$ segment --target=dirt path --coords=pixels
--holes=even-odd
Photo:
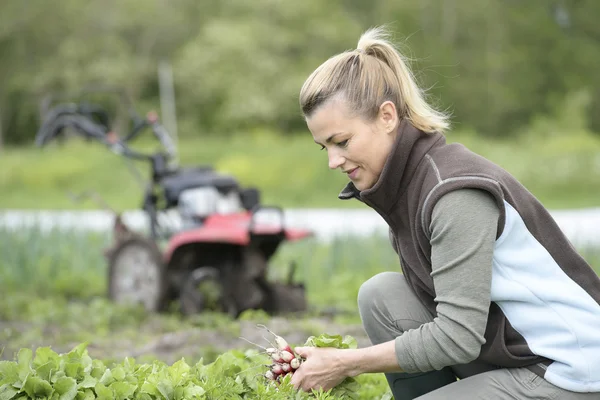
[[[58,353],[66,352],[83,341],[89,341],[88,352],[94,358],[109,359],[119,361],[126,357],[133,357],[142,362],[148,362],[154,359],[158,359],[170,364],[184,357],[190,362],[194,362],[203,356],[206,361],[211,361],[219,354],[229,350],[255,347],[239,337],[269,347],[267,340],[269,336],[252,321],[240,321],[227,328],[220,327],[210,328],[187,328],[166,333],[153,334],[151,325],[140,326],[139,335],[121,335],[117,333],[99,336],[92,332],[79,334],[80,341],[63,341],[64,334],[58,326],[48,327],[42,332],[31,332],[29,323],[0,322],[0,333],[12,332],[9,336],[1,337],[5,343],[0,344],[0,349],[5,348],[0,359],[12,359],[18,348],[23,346],[33,348],[40,346],[50,346]],[[326,318],[298,319],[273,318],[266,324],[269,328],[286,339],[291,345],[304,343],[309,336],[323,333],[354,336],[361,348],[370,344],[361,325],[337,324]],[[22,338],[31,338],[24,344]]]

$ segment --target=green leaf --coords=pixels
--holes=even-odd
[[[346,348],[355,349],[358,347],[358,343],[356,339],[353,337],[349,335],[347,335],[344,337],[343,344],[344,344]]]
[[[121,366],[117,366],[111,369],[112,378],[113,377],[116,381],[121,381],[125,379],[126,375],[126,373],[123,367]]]
[[[38,377],[34,376],[29,376],[23,386],[23,390],[32,398],[43,397],[48,397],[53,393],[53,389],[50,383]]]
[[[73,361],[77,361],[81,360],[82,356],[87,355],[87,348],[88,344],[89,343],[85,342],[80,344],[75,347],[68,353],[67,354],[68,359]]]
[[[204,398],[204,396],[206,392],[201,386],[196,385],[192,383],[190,383],[185,387],[184,392],[184,399],[199,399]]]
[[[125,357],[125,358],[123,361],[123,367],[124,367],[126,371],[134,371],[136,364],[135,359],[130,357]]]
[[[108,387],[113,391],[115,395],[115,399],[120,400],[125,400],[131,398],[136,390],[137,389],[137,385],[130,384],[125,382],[114,382]]]
[[[66,376],[65,372],[61,370],[59,370],[57,371],[51,375],[50,383],[55,383],[60,379]]]
[[[92,363],[93,361],[91,357],[87,354],[87,349],[86,352],[81,356],[80,363],[85,373],[88,373],[92,368]]]
[[[105,400],[112,400],[114,396],[113,395],[113,391],[111,390],[101,383],[98,383],[94,388],[98,399]]]
[[[99,383],[106,386],[110,385],[111,383],[115,381],[115,380],[112,375],[112,371],[110,369],[106,369],[104,372],[104,373],[100,379],[99,378]]]
[[[76,398],[77,392],[77,383],[74,378],[66,377],[62,377],[55,383],[54,388],[59,395],[60,395],[59,400],[72,400]]]
[[[19,377],[23,382],[31,372],[32,350],[27,348],[23,348],[19,350],[17,358],[19,369]]]
[[[92,400],[96,399],[96,395],[94,393],[91,389],[86,389],[83,391],[78,391],[76,398],[76,400]]]
[[[20,391],[12,387],[12,385],[8,384],[8,383],[3,385],[0,388],[0,400],[10,400],[14,398],[19,392]]]
[[[157,383],[156,387],[160,394],[167,400],[173,400],[173,395],[174,393],[173,386],[170,381],[162,380]]]
[[[78,362],[68,362],[70,363],[65,363],[64,367],[64,371],[66,375],[66,376],[77,379],[83,376],[83,369],[82,365]]]
[[[33,353],[31,349],[27,348],[23,348],[19,350],[17,358],[18,358],[18,364],[20,365],[24,365],[29,367],[32,360]]]
[[[55,352],[49,347],[40,347],[36,349],[35,357],[33,360],[33,364],[34,368],[37,368],[50,362],[54,362],[57,366],[60,358],[59,355]]]
[[[141,388],[140,391],[142,393],[147,393],[147,394],[155,396],[159,394],[156,384],[147,380],[143,383]]]
[[[12,361],[0,361],[0,384],[7,383],[13,383],[20,380],[19,373],[19,368],[18,364]]]
[[[332,347],[339,348],[342,343],[342,337],[339,335],[334,335],[322,334],[318,336],[313,336],[309,337],[305,345],[309,346],[318,347]]]
[[[168,372],[174,385],[178,385],[182,380],[186,378],[190,370],[190,366],[182,359],[181,359],[176,362],[170,367],[168,368]]]
[[[107,367],[99,360],[93,360],[92,363],[90,373],[91,376],[97,379],[101,379],[107,369]]]
[[[60,359],[59,355],[53,351],[50,347],[39,347],[36,351],[32,364],[35,369],[38,376],[47,381],[51,382],[52,372],[59,369]]]
[[[37,375],[43,379],[48,381],[50,382],[51,381],[52,371],[57,370],[58,366],[55,362],[51,361],[37,367],[36,370]]]
[[[98,382],[98,380],[90,375],[86,375],[82,381],[78,383],[78,388],[81,389],[94,388],[95,386]]]
[[[318,336],[310,336],[305,343],[305,346],[320,347],[331,347],[343,349],[357,348],[357,340],[348,334],[343,339],[341,335],[336,335],[322,334]]]

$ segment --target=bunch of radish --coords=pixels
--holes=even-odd
[[[287,345],[279,346],[278,344],[278,348],[267,348],[266,351],[273,361],[268,370],[266,371],[265,376],[268,380],[278,381],[285,376],[288,375],[292,376],[295,371],[299,368],[303,360],[295,354]],[[281,339],[282,343],[286,342],[282,339]]]
[[[270,358],[272,362],[270,365],[267,365],[268,369],[263,376],[269,381],[280,382],[282,378],[288,375],[291,377],[295,371],[299,368],[303,361],[302,358],[295,353],[284,338],[276,334],[263,325],[258,325],[266,330],[274,336],[274,344],[270,343],[272,347],[266,348],[253,343],[252,344],[261,347]]]

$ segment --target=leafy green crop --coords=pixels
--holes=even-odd
[[[342,336],[338,335],[322,334],[318,336],[311,336],[306,340],[305,346],[318,347],[332,347],[342,349],[353,349],[357,348],[357,341],[352,337],[348,335],[342,338]]]
[[[298,399],[391,399],[386,383],[382,377],[373,375],[346,382],[331,391],[308,393],[296,391],[286,378],[278,385],[265,381],[260,370],[268,361],[267,356],[255,350],[241,351],[233,350],[222,354],[212,363],[206,364],[201,360],[195,365],[188,365],[183,358],[170,366],[160,361],[144,364],[140,364],[130,357],[109,367],[100,360],[91,358],[87,351],[87,343],[82,343],[65,354],[58,354],[49,347],[36,348],[35,353],[29,348],[21,348],[14,361],[0,361],[0,400],[27,399],[67,400],[115,399],[119,400],[132,399],[149,400],[156,399],[171,400],[194,399]],[[306,341],[321,346],[355,346],[355,341],[351,338],[342,340],[335,336],[323,335]]]
[[[357,348],[357,341],[352,337],[348,335],[344,337],[340,335],[334,335],[322,334],[318,336],[310,336],[306,341],[305,346],[318,347],[331,347],[341,349],[352,349]],[[340,384],[331,390],[331,394],[335,396],[334,398],[358,399],[360,386],[356,378],[348,377]]]

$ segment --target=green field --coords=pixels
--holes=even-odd
[[[115,305],[106,299],[106,268],[101,253],[109,238],[103,234],[60,231],[44,233],[32,228],[16,232],[0,229],[0,292],[4,295],[0,307],[0,388],[3,380],[19,386],[22,374],[30,374],[29,385],[23,385],[23,391],[44,395],[72,389],[73,399],[98,398],[125,398],[134,391],[139,399],[178,398],[174,393],[188,390],[203,391],[203,399],[229,398],[266,399],[290,398],[289,387],[283,386],[277,393],[267,388],[258,373],[267,361],[244,338],[265,345],[263,332],[256,328],[257,323],[265,324],[287,339],[292,346],[302,344],[312,335],[350,335],[361,345],[368,344],[357,313],[356,296],[361,283],[378,272],[399,269],[397,258],[385,236],[362,239],[343,238],[326,245],[313,240],[285,245],[272,261],[270,274],[273,279],[282,277],[290,260],[296,260],[300,266],[297,279],[305,282],[310,309],[303,315],[271,317],[259,311],[249,311],[236,320],[221,314],[207,313],[185,318],[174,308],[168,312],[152,315],[139,308]],[[359,376],[354,384],[356,399],[390,399],[388,388],[382,373]],[[600,250],[588,249],[582,255],[600,272]],[[315,399],[335,399],[343,397],[320,394]],[[56,369],[54,382],[47,373],[51,366]],[[173,395],[158,394],[165,389]]]
[[[305,281],[310,308],[304,316],[272,317],[252,310],[238,320],[212,313],[184,318],[175,308],[163,314],[149,314],[140,309],[115,305],[105,298],[107,273],[101,250],[110,243],[108,235],[62,231],[44,233],[33,228],[15,232],[0,228],[0,293],[4,294],[0,309],[0,359],[13,361],[0,361],[0,388],[4,378],[20,387],[19,375],[29,371],[31,379],[20,391],[30,393],[59,395],[66,390],[77,398],[124,398],[133,391],[139,399],[180,398],[181,393],[204,393],[197,398],[212,399],[226,394],[230,398],[289,398],[288,387],[276,393],[268,390],[256,373],[245,373],[262,361],[240,337],[259,343],[263,338],[256,328],[257,322],[268,325],[297,346],[313,334],[350,335],[363,345],[368,344],[357,313],[356,297],[361,283],[380,271],[399,270],[398,261],[385,236],[365,239],[340,239],[326,245],[313,240],[284,245],[271,264],[270,274],[273,279],[283,277],[291,260],[298,262],[297,280]],[[326,154],[318,151],[308,135],[288,137],[264,134],[190,140],[180,145],[183,164],[213,163],[219,170],[235,174],[243,184],[261,187],[264,202],[289,207],[358,207],[358,202],[341,202],[335,197],[346,181],[340,173],[327,170]],[[74,141],[65,146],[45,149],[10,149],[0,157],[0,209],[67,209],[98,208],[93,202],[72,203],[66,193],[96,189],[113,207],[124,209],[138,208],[141,192],[123,160],[96,145]],[[449,141],[459,141],[514,173],[549,209],[598,207],[600,195],[600,140],[591,134],[577,133],[568,136],[552,135],[543,140],[490,140],[464,134],[452,136]],[[381,373],[359,378],[355,399],[390,399],[388,388]],[[600,249],[586,249],[583,255],[600,274]],[[65,376],[53,382],[45,370],[55,364]],[[14,384],[10,392],[0,392],[0,397],[10,399],[18,397]],[[333,399],[339,396],[316,395],[316,399]]]
[[[119,399],[121,391],[140,381],[154,380],[155,384],[165,385],[166,376],[180,372],[181,367],[190,374],[177,377],[179,387],[198,386],[204,389],[206,399],[237,398],[236,393],[250,399],[289,398],[289,392],[283,389],[279,395],[261,383],[260,369],[268,360],[249,352],[254,348],[240,337],[266,345],[263,332],[255,328],[257,323],[265,324],[287,338],[292,345],[302,344],[312,335],[351,335],[364,345],[366,338],[361,328],[356,305],[356,295],[361,282],[377,272],[398,269],[395,255],[384,239],[376,237],[361,242],[341,240],[325,246],[313,240],[284,246],[271,264],[271,279],[278,279],[286,273],[289,261],[296,260],[300,267],[296,278],[306,283],[310,309],[302,316],[288,317],[271,317],[259,311],[245,312],[238,321],[221,314],[208,313],[192,317],[184,317],[174,309],[158,314],[145,313],[142,309],[115,305],[106,299],[106,268],[101,253],[109,238],[103,234],[83,234],[66,231],[43,233],[34,228],[16,232],[0,229],[0,292],[4,293],[0,308],[0,359],[15,360],[15,364],[0,363],[0,388],[5,373],[12,367],[17,375],[23,359],[31,359],[40,348],[39,360],[54,359],[57,366],[70,363],[84,369],[92,361],[102,371],[94,380],[86,375],[71,376],[70,385],[94,382],[94,394],[109,393]],[[360,376],[356,399],[382,398],[388,390],[382,374]],[[31,373],[39,380],[30,390],[42,387],[50,390],[38,359]],[[119,373],[120,378],[101,380],[107,369]],[[85,399],[86,390],[79,388],[80,396]],[[341,398],[321,395],[316,399]],[[251,368],[251,373],[242,373]]]
[[[0,289],[4,293],[26,293],[37,297],[58,296],[67,299],[91,299],[106,293],[106,266],[101,250],[109,244],[109,235],[94,233],[83,234],[73,231],[59,231],[47,233],[33,228],[15,232],[0,227]],[[363,239],[340,239],[327,244],[321,244],[316,239],[284,244],[271,261],[270,270],[272,279],[283,279],[287,273],[290,262],[295,261],[298,265],[296,276],[298,280],[306,281],[311,304],[317,308],[327,306],[356,311],[354,303],[359,283],[379,271],[399,269],[397,257],[386,238],[375,236]]]
[[[309,133],[287,136],[260,132],[224,136],[211,136],[204,138],[186,139],[179,144],[181,163],[186,165],[211,164],[221,171],[235,175],[243,185],[254,185],[263,191],[263,202],[288,207],[363,207],[357,202],[338,201],[337,195],[347,180],[339,171],[330,171],[327,166],[327,156],[313,142]],[[142,189],[127,167],[128,163],[122,158],[108,151],[99,144],[74,140],[61,147],[7,149],[0,157],[0,209],[63,209],[98,208],[97,204],[90,202],[74,204],[67,195],[67,191],[97,190],[114,208],[129,209],[140,207]],[[543,135],[530,132],[521,139],[507,140],[484,138],[459,132],[448,134],[448,142],[457,141],[495,162],[512,173],[550,209],[597,207],[600,203],[600,136],[576,130],[568,133],[543,131]],[[139,164],[144,174],[148,172],[147,165]]]
[[[107,268],[101,252],[109,240],[108,235],[92,233],[84,234],[67,231],[44,233],[34,228],[16,232],[0,229],[0,292],[4,294],[0,308],[0,323],[11,323],[11,329],[0,329],[0,343],[8,343],[11,349],[43,343],[64,345],[93,340],[105,351],[105,357],[121,347],[113,346],[106,349],[100,346],[116,334],[120,339],[150,340],[164,333],[194,328],[222,328],[226,331],[237,333],[240,328],[238,322],[221,315],[203,315],[196,318],[185,318],[175,310],[162,314],[148,314],[139,309],[117,306],[106,299],[107,285]],[[386,238],[374,237],[368,240],[356,241],[338,240],[324,246],[313,239],[283,246],[272,261],[270,267],[270,278],[276,280],[283,279],[287,274],[290,261],[297,261],[298,267],[295,279],[306,284],[309,307],[305,320],[299,319],[300,331],[318,334],[323,323],[357,326],[360,322],[357,311],[356,298],[360,284],[374,274],[386,270],[399,270],[397,259]],[[206,357],[205,349],[199,347],[186,356],[194,358]],[[262,312],[248,312],[247,319],[266,318]],[[234,346],[247,346],[245,342],[234,340]]]

